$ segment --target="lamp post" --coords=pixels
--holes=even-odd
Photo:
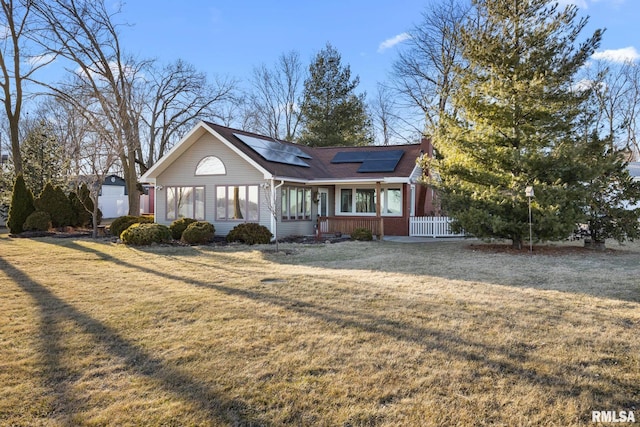
[[[532,219],[531,202],[531,198],[534,197],[534,193],[533,186],[527,186],[525,190],[525,194],[528,199],[528,203],[529,225],[529,240],[530,252],[532,252]]]

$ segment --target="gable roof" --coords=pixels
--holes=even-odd
[[[421,144],[385,146],[329,147],[318,148],[301,145],[215,124],[210,122],[201,122],[151,168],[140,179],[152,181],[206,132],[210,132],[231,149],[263,173],[266,178],[274,178],[305,182],[377,181],[399,179],[404,181],[409,180],[416,167],[416,160],[421,154]],[[331,163],[337,153],[379,153],[372,156],[387,156],[392,151],[401,152],[393,170],[388,169],[369,171],[359,171],[363,165],[363,161]],[[257,151],[244,141],[251,142],[253,137],[276,149],[273,153],[291,152],[299,154],[299,162],[273,161],[278,155],[270,155],[267,149]]]

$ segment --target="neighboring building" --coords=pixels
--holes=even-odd
[[[114,218],[128,214],[128,210],[129,206],[128,201],[128,195],[125,180],[122,178],[115,175],[109,175],[104,179],[98,199],[98,206],[102,213],[103,218]]]
[[[431,155],[430,143],[388,146],[338,147],[314,148],[295,144],[206,122],[201,122],[140,178],[141,182],[155,185],[155,221],[166,225],[183,216],[207,221],[215,225],[216,234],[225,235],[236,225],[243,222],[255,222],[265,226],[280,237],[291,235],[312,235],[318,226],[322,232],[349,232],[360,226],[371,228],[375,234],[409,235],[409,217],[433,214],[432,191],[417,183],[422,172],[415,161],[425,153]],[[272,214],[276,205],[277,219]]]

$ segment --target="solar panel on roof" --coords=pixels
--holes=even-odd
[[[364,161],[360,167],[357,171],[361,173],[366,172],[393,172],[395,169],[400,159],[382,160],[370,160]]]
[[[388,151],[374,151],[368,152],[368,157],[364,160],[388,160],[399,159],[405,153],[401,150],[390,150]]]
[[[305,167],[311,166],[301,158],[312,159],[312,157],[299,148],[274,141],[264,139],[236,133],[234,135],[267,161]]]
[[[331,161],[331,163],[350,163],[361,162],[365,160],[367,156],[368,152],[364,151],[357,151],[353,152],[338,152]]]
[[[331,161],[333,163],[363,163],[357,171],[358,172],[393,172],[405,152],[402,150],[385,150],[383,151],[360,151],[338,152]]]

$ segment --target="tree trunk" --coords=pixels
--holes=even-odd
[[[513,238],[512,241],[512,248],[514,249],[521,250],[522,248],[522,239],[520,238]]]
[[[135,158],[135,149],[127,155],[121,155],[120,158],[123,166],[125,177],[125,182],[127,191],[129,208],[128,215],[135,216],[140,216],[140,195],[138,187]]]
[[[92,236],[95,240],[98,236],[98,212],[99,208],[98,203],[98,199],[97,195],[93,201],[92,223]]]

